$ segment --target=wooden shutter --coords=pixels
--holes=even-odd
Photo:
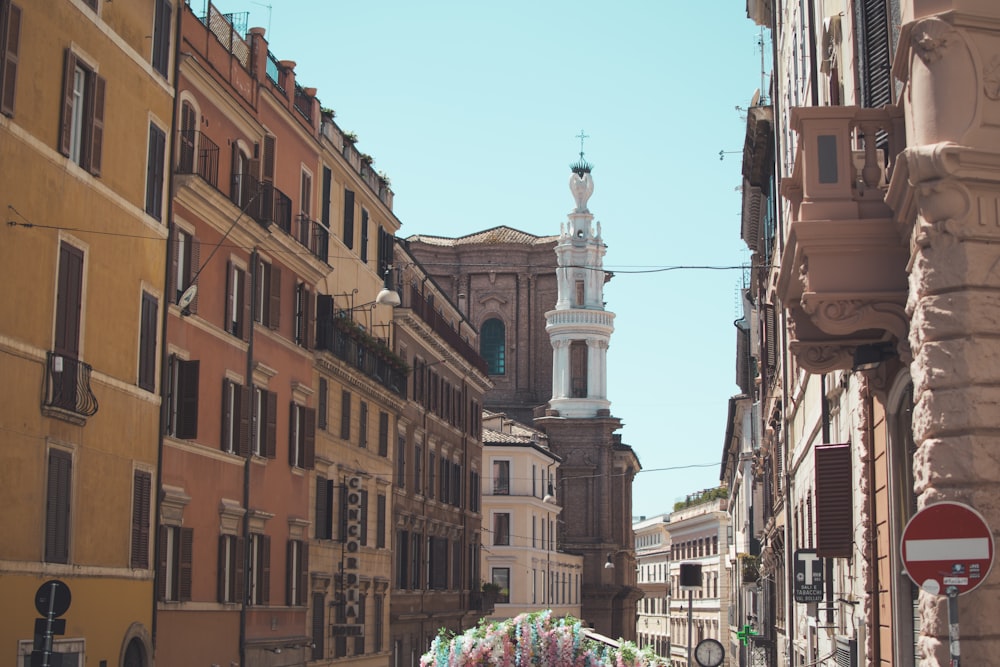
[[[188,235],[189,259],[187,263],[187,274],[184,281],[185,289],[194,283],[194,278],[197,274],[200,267],[200,243],[198,239],[192,235]],[[189,313],[197,313],[199,298],[197,294],[188,306]]]
[[[82,289],[84,256],[83,251],[63,241],[60,246],[56,323],[54,352],[74,359],[78,358],[82,301]]]
[[[383,457],[387,457],[388,453],[389,425],[389,415],[385,412],[380,412],[379,417],[378,454]]]
[[[350,440],[351,422],[351,393],[347,391],[342,391],[341,420],[340,438],[346,440]]]
[[[142,388],[152,392],[155,388],[156,355],[157,345],[157,326],[158,300],[150,294],[143,292],[141,302],[140,325],[141,329],[140,334],[139,364],[138,373],[138,384]]]
[[[324,227],[329,231],[330,223],[330,205],[332,185],[332,170],[328,167],[324,166],[322,180],[322,195],[320,217]]]
[[[376,548],[384,548],[386,545],[386,497],[383,493],[377,496],[377,519]]]
[[[319,429],[323,430],[327,430],[328,398],[328,381],[324,378],[319,378],[318,391],[318,405],[317,424]]]
[[[252,317],[252,291],[248,283],[248,272],[239,269],[238,274],[239,278],[238,281],[239,285],[238,296],[242,305],[242,313],[241,320],[239,324],[240,334],[244,341],[249,341],[251,331],[253,326]]]
[[[220,535],[218,542],[217,575],[217,601],[221,603],[228,602],[227,595],[227,587],[231,580],[230,566],[232,565],[232,558],[231,554],[227,553],[227,546],[230,536],[226,535]]]
[[[891,55],[890,50],[888,10],[886,0],[861,0],[858,37],[860,50],[859,66],[861,74],[861,106],[876,108],[892,102]]]
[[[277,402],[277,393],[263,390],[266,395],[266,415],[265,449],[264,453],[266,457],[272,459],[276,458],[276,424]]]
[[[769,377],[773,373],[777,365],[779,332],[778,331],[778,320],[776,310],[773,304],[764,304],[764,311],[765,337],[765,362]]]
[[[265,135],[263,139],[263,143],[261,167],[261,177],[262,181],[273,182],[275,173],[275,137],[272,135]]]
[[[163,169],[165,154],[165,133],[155,125],[151,123],[149,127],[147,162],[147,174],[145,211],[157,220],[162,219]]]
[[[266,605],[270,604],[270,558],[271,540],[270,536],[264,535],[259,535],[260,552],[259,557],[260,568],[258,588],[259,592],[259,597],[261,604]]]
[[[161,547],[158,551],[156,578],[156,593],[158,601],[166,601],[168,592],[166,587],[167,577],[167,567],[169,554],[167,549],[168,541],[169,527],[161,525],[158,529],[158,541]]]
[[[134,474],[133,489],[133,503],[131,541],[130,566],[134,569],[147,569],[149,565],[148,559],[149,549],[151,485],[151,473],[137,470]]]
[[[311,641],[313,645],[312,650],[312,660],[318,660],[325,656],[325,639],[326,617],[325,613],[326,605],[325,594],[322,592],[314,592],[312,595],[312,612]]]
[[[4,34],[0,35],[3,40],[3,51],[0,62],[0,112],[9,116],[13,116],[15,107],[15,94],[17,73],[21,16],[21,7],[12,3],[6,3],[5,13],[0,16],[0,29],[4,30]]]
[[[276,266],[270,265],[269,296],[269,308],[267,325],[270,329],[274,330],[279,328],[280,316],[281,269]]]
[[[235,445],[234,450],[242,457],[248,457],[250,453],[250,439],[251,431],[250,426],[251,422],[250,415],[252,407],[252,388],[249,386],[242,386],[236,385],[237,393],[237,401],[239,420],[239,425],[238,432],[239,442]]]
[[[71,485],[72,479],[72,454],[61,450],[53,449],[49,450],[45,535],[45,562],[68,563]]]
[[[359,258],[362,263],[367,263],[368,259],[369,224],[369,216],[368,211],[364,208],[361,209],[361,226],[360,231],[361,239],[361,243],[359,251]]]
[[[152,53],[152,67],[164,77],[168,77],[168,72],[170,56],[170,35],[172,6],[167,0],[156,0],[155,6],[154,29]]]
[[[314,535],[315,539],[330,539],[330,507],[332,498],[330,497],[328,480],[322,476],[317,476],[316,481],[315,500]]]
[[[236,537],[234,541],[235,542],[234,557],[232,572],[233,581],[231,587],[234,592],[233,599],[234,602],[242,602],[244,599],[244,592],[246,539],[242,537]]]
[[[192,578],[193,556],[193,528],[185,528],[179,528],[179,537],[180,543],[178,565],[178,600],[183,601],[190,601],[192,598]]]
[[[296,604],[301,605],[306,604],[309,581],[309,544],[304,540],[300,542],[298,581],[298,594]]]
[[[368,518],[368,491],[363,489],[360,492],[361,497],[360,512],[360,541],[361,545],[367,546]]]
[[[316,410],[312,408],[303,408],[303,426],[304,430],[303,445],[303,467],[307,469],[314,469],[315,465],[316,414]]]
[[[223,317],[224,328],[228,333],[236,334],[232,327],[232,314],[234,305],[237,297],[236,293],[237,287],[235,279],[235,267],[232,261],[227,261],[226,276],[226,296],[224,318]]]
[[[339,495],[338,506],[339,518],[338,539],[341,541],[345,541],[347,536],[347,526],[348,522],[347,511],[347,489],[345,485],[341,484],[339,487]]]
[[[297,540],[288,540],[286,544],[286,550],[285,589],[286,595],[285,604],[288,606],[293,606],[297,603],[296,595],[293,595],[293,587],[297,580],[297,574],[295,571],[295,565],[298,561],[296,550]],[[293,583],[293,577],[295,577],[295,581]]]
[[[179,395],[177,408],[178,420],[176,436],[181,439],[192,439],[197,437],[199,390],[199,375],[200,361],[187,361],[176,359],[178,378],[178,391]]]
[[[101,174],[105,108],[105,101],[106,79],[91,72],[87,79],[92,79],[93,102],[90,106],[90,145],[88,154],[87,167],[91,174],[97,176]]]
[[[853,490],[851,446],[847,443],[818,445],[814,448],[815,466],[816,522],[817,526],[816,545],[817,555],[821,557],[835,557],[848,558],[852,555],[853,537]],[[809,515],[813,515],[810,501]]]
[[[236,398],[236,389],[237,385],[227,378],[223,378],[222,398],[220,448],[223,451],[235,451],[236,447],[236,443],[231,441],[238,435],[238,425],[233,422],[234,416],[233,406],[238,412],[238,398]]]
[[[301,438],[300,430],[296,430],[296,417],[300,407],[291,401],[289,413],[289,436],[288,457],[289,465],[294,467],[297,463],[297,454],[300,448]],[[302,428],[301,421],[298,427]],[[299,467],[302,467],[299,461]]]
[[[65,156],[70,156],[73,115],[74,93],[74,80],[77,61],[76,57],[70,49],[66,49],[64,56],[64,65],[63,88],[61,118],[58,148],[59,152]]]
[[[344,210],[343,242],[348,249],[353,249],[354,229],[354,220],[355,198],[353,191],[345,189]]]
[[[314,326],[312,322],[313,316],[312,294],[307,285],[303,284],[302,299],[302,319],[304,348],[309,349],[314,349]]]

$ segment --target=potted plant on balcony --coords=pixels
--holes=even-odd
[[[544,665],[550,667],[666,667],[671,664],[665,659],[655,655],[650,647],[640,650],[634,643],[621,641],[613,642],[599,641],[589,636],[581,621],[572,617],[553,618],[551,609],[494,622],[481,621],[478,626],[458,635],[443,629],[433,641],[429,651],[421,657],[421,667],[450,667],[456,665]]]

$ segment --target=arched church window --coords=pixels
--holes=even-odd
[[[505,375],[505,325],[500,319],[492,318],[483,323],[480,334],[480,353],[488,365],[490,375]]]

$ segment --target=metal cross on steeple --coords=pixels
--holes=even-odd
[[[590,136],[585,134],[583,129],[581,129],[580,135],[576,135],[576,138],[580,138],[581,144],[580,157],[582,158],[584,154],[584,140]]]

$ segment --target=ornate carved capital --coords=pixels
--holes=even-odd
[[[914,52],[927,65],[936,62],[946,55],[947,49],[962,40],[953,26],[937,18],[928,18],[915,23],[910,34],[911,43]]]

